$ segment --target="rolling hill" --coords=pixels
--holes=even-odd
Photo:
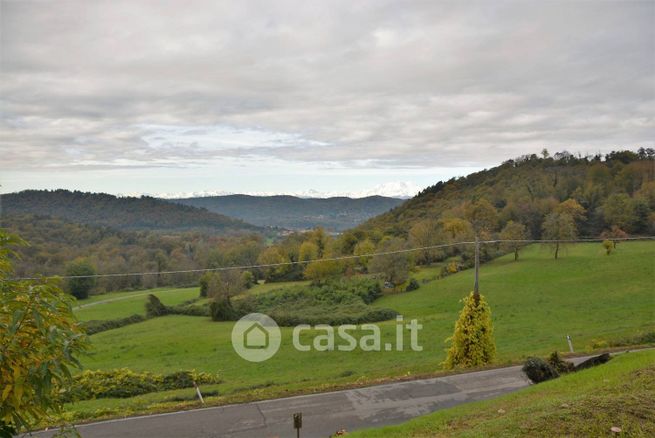
[[[30,214],[60,218],[72,222],[113,228],[119,230],[140,230],[174,232],[195,230],[219,234],[228,234],[263,231],[261,228],[230,217],[200,208],[168,202],[150,197],[117,197],[109,194],[62,190],[27,190],[16,193],[4,194],[0,196],[3,215],[22,214]]]
[[[653,148],[636,152],[624,150],[610,153],[605,156],[581,157],[565,152],[542,156],[528,155],[508,160],[496,167],[436,184],[425,189],[416,196],[387,212],[370,219],[357,227],[355,231],[370,233],[372,229],[383,234],[407,237],[412,227],[422,221],[455,218],[469,218],[466,209],[472,203],[482,200],[488,201],[497,213],[497,225],[500,230],[509,220],[523,224],[532,238],[540,238],[544,217],[560,203],[569,199],[574,200],[584,208],[584,216],[578,218],[579,234],[585,236],[595,236],[614,224],[630,234],[647,234],[655,232],[655,153]]]
[[[217,196],[177,199],[170,200],[180,204],[207,209],[213,212],[241,219],[247,222],[260,226],[271,226],[292,229],[307,229],[321,226],[332,231],[340,231],[354,227],[370,218],[387,211],[403,202],[401,199],[378,196],[359,198],[338,197],[324,198],[303,198],[282,195],[278,196],[225,195]]]

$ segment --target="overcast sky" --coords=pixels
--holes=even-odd
[[[416,188],[493,165],[525,153],[538,153],[543,148],[584,153],[606,152],[618,148],[654,147],[655,132],[655,2],[541,2],[259,1],[108,1],[1,1],[1,53],[0,191],[9,192],[27,188],[64,188],[119,193],[246,192],[371,192],[376,186]]]

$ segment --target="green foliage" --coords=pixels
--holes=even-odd
[[[76,357],[87,348],[88,344],[82,329],[73,315],[70,296],[63,293],[56,282],[50,280],[28,281],[9,281],[12,274],[11,258],[14,254],[13,247],[25,242],[0,230],[0,381],[2,385],[0,392],[0,432],[16,431],[25,428],[60,410],[61,406],[56,394],[70,383],[71,369],[80,365]]]
[[[614,248],[614,244],[612,241],[608,240],[604,240],[602,243],[602,245],[606,252],[606,255],[610,255]]]
[[[91,335],[105,331],[110,330],[145,321],[147,319],[145,316],[138,314],[134,314],[124,318],[120,318],[109,320],[90,320],[83,323],[87,335]]]
[[[210,304],[210,313],[212,320],[217,321],[227,321],[236,320],[250,312],[239,312],[234,309],[232,305],[230,300],[226,297],[216,297]]]
[[[233,306],[228,308],[226,303],[212,304],[222,319],[213,319],[218,320],[237,319],[246,314],[254,312],[264,313],[272,317],[280,326],[291,326],[299,324],[358,324],[393,319],[398,313],[390,309],[370,308],[370,304],[382,295],[382,291],[378,282],[372,279],[361,278],[348,280],[331,281],[321,285],[314,285],[285,289],[265,294],[247,296],[234,301]]]
[[[326,282],[337,277],[343,273],[344,268],[342,263],[336,260],[319,260],[309,263],[306,267],[304,273],[305,278],[318,285]]]
[[[66,276],[79,276],[83,278],[71,278],[67,279],[67,288],[70,293],[78,299],[83,299],[88,298],[90,292],[96,283],[96,278],[91,276],[96,275],[96,270],[87,260],[79,259],[69,264],[66,269]]]
[[[571,362],[565,361],[562,359],[557,351],[555,351],[548,357],[548,364],[559,373],[562,374],[574,371],[576,366]]]
[[[200,297],[207,297],[208,295],[209,284],[212,276],[212,272],[206,272],[200,277],[199,281],[200,291]]]
[[[369,272],[376,274],[386,281],[396,286],[406,282],[409,276],[409,272],[413,265],[413,261],[410,253],[406,252],[399,252],[407,248],[406,242],[399,238],[384,239],[378,246],[377,253],[390,253],[388,254],[378,255],[372,258],[368,265]]]
[[[509,220],[500,233],[500,239],[505,240],[510,240],[519,241],[528,239],[528,235],[526,227],[523,224]],[[526,244],[522,242],[507,242],[502,244],[502,247],[506,250],[514,252],[514,260],[518,262],[519,256],[519,250]]]
[[[529,357],[524,364],[522,370],[532,382],[539,383],[559,377],[559,374],[555,368],[548,362],[538,357]]]
[[[407,292],[413,291],[419,289],[420,285],[418,281],[414,278],[411,278],[408,283],[405,289],[406,293]]]
[[[218,375],[193,371],[179,371],[164,375],[146,372],[136,372],[126,368],[107,370],[86,370],[75,376],[71,388],[62,395],[61,399],[67,402],[85,400],[97,398],[127,398],[148,393],[169,390],[193,387],[194,380],[197,384],[213,384],[222,382]]]
[[[444,363],[446,368],[462,368],[486,365],[493,362],[496,352],[490,308],[484,297],[480,295],[478,300],[472,291],[467,297],[463,299],[464,306],[455,325],[454,335],[450,339],[451,345]]]
[[[573,240],[577,238],[577,228],[574,219],[570,214],[566,213],[552,212],[547,215],[543,224],[543,240],[553,240],[557,241],[551,244],[554,250],[554,256],[556,260],[559,254],[560,248],[564,243],[558,241],[562,240]]]
[[[159,298],[152,294],[148,294],[148,300],[145,305],[146,315],[149,318],[163,316],[169,313],[167,308],[159,299]]]

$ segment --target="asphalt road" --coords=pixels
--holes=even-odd
[[[327,437],[339,430],[352,431],[358,429],[401,423],[414,417],[467,402],[491,398],[523,388],[531,384],[518,366],[420,380],[394,383],[362,388],[249,403],[113,420],[76,426],[83,438],[100,438],[117,437],[126,438],[243,437],[252,438],[279,437],[296,437],[292,419],[293,413],[302,412],[303,422],[301,437]],[[54,430],[32,434],[39,437],[50,437]],[[586,358],[570,359],[577,363]]]

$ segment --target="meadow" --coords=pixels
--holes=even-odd
[[[282,346],[274,357],[262,363],[249,363],[233,352],[230,339],[233,322],[212,322],[209,318],[175,315],[156,318],[92,336],[93,349],[82,362],[87,369],[106,369],[126,367],[137,371],[168,372],[189,369],[220,374],[224,382],[202,388],[219,394],[205,399],[210,404],[235,402],[379,382],[390,379],[409,378],[443,372],[441,363],[461,305],[459,300],[472,289],[473,271],[468,270],[437,280],[440,266],[421,268],[412,275],[422,283],[418,290],[387,295],[374,302],[372,306],[394,309],[404,316],[405,321],[415,318],[423,327],[418,336],[424,351],[356,351],[297,352],[291,344],[291,328],[282,328]],[[527,356],[567,350],[566,335],[571,335],[576,352],[587,351],[639,334],[655,331],[655,265],[655,242],[619,243],[615,252],[608,257],[599,243],[569,245],[557,261],[547,246],[535,245],[523,248],[519,262],[514,262],[513,255],[506,255],[483,265],[480,274],[480,289],[492,306],[497,351],[496,365],[519,362]],[[67,406],[68,418],[77,419],[175,409],[197,406],[191,389],[161,392],[125,399],[90,400]],[[133,297],[76,310],[81,319],[117,317],[142,312],[147,293],[132,291]],[[172,305],[197,296],[198,288],[154,291],[166,305]],[[383,341],[395,341],[396,321],[379,322]],[[303,342],[308,344],[317,331],[304,332]],[[126,293],[92,298],[96,300],[125,297]],[[406,330],[405,345],[410,345]]]

